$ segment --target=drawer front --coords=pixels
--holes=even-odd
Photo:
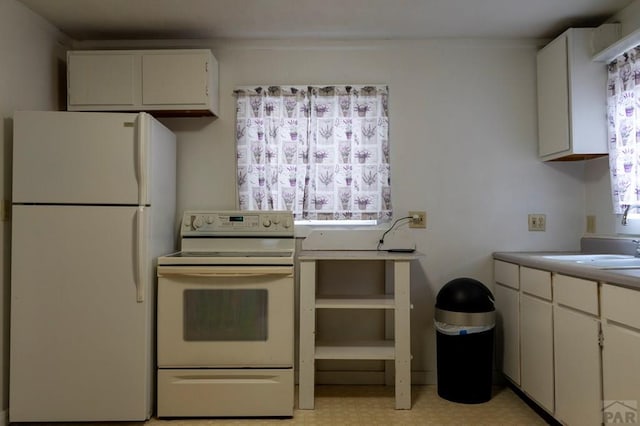
[[[515,289],[519,289],[519,265],[498,260],[494,260],[494,277],[495,281],[504,285]]]
[[[265,369],[221,369],[217,370],[197,369],[159,369],[157,379],[157,417],[216,417],[293,416],[294,392],[293,370]]]
[[[539,297],[546,300],[552,300],[551,277],[551,272],[524,267],[520,267],[520,283],[523,292]]]
[[[633,290],[607,284],[602,285],[602,295],[601,299],[603,316],[606,318],[640,330],[640,311],[638,308],[640,305],[640,290]]]
[[[559,274],[553,276],[553,290],[554,298],[558,303],[590,314],[599,315],[598,293],[597,282],[568,276]]]

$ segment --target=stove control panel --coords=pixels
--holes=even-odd
[[[293,236],[294,221],[292,212],[286,211],[188,211],[183,214],[181,232],[183,236],[214,235],[235,235],[260,236],[264,235]]]

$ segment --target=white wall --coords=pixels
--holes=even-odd
[[[58,109],[59,100],[60,78],[59,70],[63,66],[64,51],[58,41],[64,42],[64,38],[55,28],[21,4],[14,0],[0,0],[0,55],[3,59],[0,64],[0,140],[2,147],[0,151],[0,177],[3,183],[0,187],[2,194],[0,199],[10,200],[11,192],[12,117],[14,111],[20,109]],[[1,281],[3,290],[0,294],[0,366],[0,404],[3,412],[0,416],[0,423],[6,423],[6,412],[8,405],[8,336],[10,253],[10,222],[1,222],[0,227],[0,261],[2,265]]]
[[[235,86],[257,84],[387,83],[390,88],[390,128],[392,144],[392,193],[395,217],[405,216],[409,210],[427,210],[427,230],[417,230],[412,234],[420,250],[427,255],[412,269],[412,300],[415,307],[412,315],[413,369],[430,377],[435,368],[434,336],[432,322],[435,297],[440,287],[455,277],[470,276],[492,286],[491,252],[506,250],[577,250],[585,225],[584,163],[541,163],[537,158],[535,53],[539,47],[534,41],[507,41],[434,40],[397,42],[218,42],[209,44],[220,64],[220,119],[168,119],[162,120],[179,135],[179,208],[235,208],[234,100],[231,93]],[[527,213],[546,213],[547,232],[527,232]]]

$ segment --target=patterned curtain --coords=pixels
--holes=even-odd
[[[237,165],[237,183],[240,210],[292,210],[295,216],[301,218],[307,172],[308,155],[309,111],[308,91],[306,87],[271,87],[235,90],[237,101],[237,127],[236,131]]]
[[[237,131],[236,135],[238,170],[238,188],[240,209],[280,209],[293,210],[296,219],[334,220],[339,219],[388,219],[392,217],[390,185],[388,102],[388,88],[384,86],[330,86],[326,87],[273,87],[236,90],[237,104]]]
[[[607,102],[609,149],[609,155],[614,213],[619,214],[623,213],[624,205],[636,204],[640,203],[640,125],[639,121],[640,115],[640,48],[634,48],[621,55],[608,65]]]

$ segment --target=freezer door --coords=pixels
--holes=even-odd
[[[11,285],[10,406],[10,422],[94,421],[145,420],[151,415],[152,375],[153,362],[152,355],[153,282],[143,285],[143,303],[139,302],[137,276],[149,276],[148,271],[140,273],[135,261],[140,245],[136,242],[139,224],[144,222],[137,207],[43,206],[13,206],[12,272]]]
[[[143,163],[148,157],[144,139],[139,141],[140,132],[136,123],[145,114],[28,111],[17,111],[14,116],[13,177],[13,203],[113,204],[124,205],[140,204],[140,200],[146,197],[140,192],[145,180],[140,177],[148,175],[147,165]]]

